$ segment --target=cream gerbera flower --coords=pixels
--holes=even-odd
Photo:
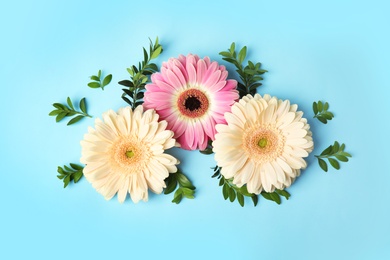
[[[103,121],[96,118],[95,125],[96,129],[90,128],[81,143],[82,149],[82,156],[80,161],[86,165],[83,172],[87,180],[92,183],[92,186],[108,200],[118,193],[118,200],[122,203],[129,192],[132,200],[136,203],[140,200],[148,201],[148,188],[155,193],[161,193],[165,185],[164,179],[168,177],[169,173],[173,173],[177,171],[176,165],[180,162],[172,156],[164,153],[164,150],[173,147],[175,144],[172,131],[166,130],[167,122],[163,121],[158,122],[159,115],[153,110],[148,110],[143,113],[143,106],[138,106],[134,111],[129,107],[121,108],[116,114],[113,110],[108,111],[103,114]]]
[[[213,144],[213,149],[218,166],[222,167],[221,173],[226,179],[233,178],[233,183],[240,187],[246,184],[250,193],[272,192],[276,189],[283,189],[290,186],[294,179],[300,175],[300,169],[304,169],[307,165],[304,159],[313,149],[312,133],[306,119],[302,118],[303,112],[297,110],[297,105],[290,105],[289,100],[284,101],[268,95],[261,96],[257,94],[253,97],[249,94],[232,106],[232,112],[225,113],[225,117],[228,124],[218,124],[216,138]]]

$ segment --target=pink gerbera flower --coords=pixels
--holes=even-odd
[[[180,55],[179,58],[171,58],[162,65],[161,72],[153,74],[151,78],[152,83],[146,85],[146,91],[144,97],[144,106],[148,109],[154,108],[160,116],[160,120],[166,120],[168,123],[167,129],[174,131],[174,137],[183,149],[192,150],[198,149],[203,150],[207,147],[209,139],[214,140],[216,124],[225,124],[224,113],[230,111],[233,104],[239,97],[236,87],[237,83],[235,80],[227,80],[228,73],[224,66],[220,65],[216,62],[211,62],[208,56],[201,60],[197,55],[191,55],[186,56]]]

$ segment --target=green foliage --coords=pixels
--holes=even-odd
[[[208,143],[208,147],[207,145],[206,149],[202,150],[199,150],[200,153],[208,155],[213,153],[212,148],[213,150],[212,144],[212,140],[209,140]]]
[[[193,199],[194,197],[196,187],[192,185],[192,184],[188,178],[178,169],[179,170],[175,173],[171,173],[167,179],[165,180],[167,188],[164,190],[164,194],[169,194],[175,191],[174,195],[174,199],[171,201],[174,203],[179,204],[181,201],[183,197],[190,199]],[[176,187],[179,186],[179,188]]]
[[[130,80],[122,80],[117,83],[127,88],[122,89],[124,93],[122,95],[122,99],[130,105],[133,109],[137,106],[143,103],[143,98],[145,89],[145,85],[150,81],[150,75],[159,70],[156,64],[149,62],[153,59],[157,58],[163,51],[162,46],[160,45],[157,37],[154,44],[150,39],[149,53],[145,48],[143,48],[144,60],[138,63],[138,68],[135,64],[126,69],[130,75]]]
[[[261,69],[261,63],[254,64],[250,59],[244,68],[243,63],[246,57],[247,51],[247,47],[245,46],[239,51],[237,56],[235,48],[235,43],[233,42],[228,50],[229,51],[223,51],[219,53],[224,58],[222,59],[232,64],[236,67],[236,71],[239,75],[242,82],[238,82],[237,88],[240,94],[240,98],[248,94],[254,95],[256,92],[258,87],[263,84],[259,82],[263,79],[262,75],[268,71]]]
[[[219,178],[219,186],[222,186],[222,193],[225,200],[230,200],[231,203],[237,199],[239,204],[243,207],[245,204],[245,197],[251,197],[255,207],[258,203],[258,195],[248,192],[246,185],[239,188],[233,183],[233,179],[226,179],[221,175],[220,170],[221,172],[221,167],[215,165],[214,172],[212,178]],[[275,192],[271,193],[264,192],[264,191],[260,193],[265,199],[273,201],[277,203],[277,204],[281,204],[281,197],[279,196],[284,196],[288,201],[290,195],[287,191],[283,190],[275,190]]]
[[[56,176],[61,180],[63,180],[64,186],[65,189],[72,180],[73,180],[74,183],[76,183],[82,178],[83,174],[83,167],[79,165],[71,163],[70,162],[70,167],[64,165],[64,168],[58,166],[58,170],[56,171],[60,174]]]
[[[112,78],[112,74],[107,75],[102,81],[102,74],[101,70],[99,70],[97,75],[92,75],[90,78],[92,81],[87,84],[90,88],[102,88],[100,89],[104,90],[104,87],[108,85],[111,82]]]
[[[67,104],[54,103],[53,105],[56,109],[50,112],[48,116],[56,116],[56,122],[59,122],[66,117],[74,117],[66,124],[69,125],[74,124],[80,120],[84,117],[92,117],[87,112],[86,103],[85,98],[82,98],[79,103],[79,107],[81,111],[76,111],[74,106],[69,96],[67,99]]]
[[[313,106],[314,118],[316,118],[321,122],[325,124],[327,124],[328,120],[332,120],[334,116],[333,113],[328,111],[329,107],[329,103],[327,102],[323,103],[322,101],[317,101],[319,102],[313,102]]]
[[[337,170],[341,169],[340,168],[340,163],[338,162],[347,162],[349,161],[348,157],[352,157],[350,154],[344,151],[345,147],[345,143],[340,145],[336,140],[333,145],[331,145],[324,150],[320,155],[315,155],[321,168],[326,172],[328,171],[328,165],[325,159],[327,159],[331,166]]]

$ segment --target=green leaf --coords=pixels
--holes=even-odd
[[[100,83],[100,78],[94,75],[93,75],[89,78],[92,80],[99,81]]]
[[[83,174],[84,173],[80,171],[76,171],[78,172],[75,172],[73,177],[74,179],[73,178],[74,183],[76,183],[82,178]]]
[[[242,64],[246,56],[247,48],[245,45],[240,51],[238,55],[238,61],[241,65]]]
[[[331,167],[333,167],[338,170],[340,169],[340,165],[338,161],[332,158],[328,158],[329,163],[333,166]]]
[[[275,192],[282,196],[283,196],[288,200],[291,195],[287,192],[288,191],[276,189]]]
[[[67,124],[67,125],[71,125],[79,121],[83,118],[85,117],[81,115],[80,115],[78,116],[77,116],[71,119]]]
[[[56,118],[56,122],[60,122],[67,114],[66,112],[62,112],[58,114]]]
[[[326,155],[331,154],[332,150],[332,145],[331,145],[325,149],[321,154],[322,155]]]
[[[230,188],[229,188],[228,184],[225,183],[223,186],[222,192],[223,194],[224,199],[225,199],[226,201],[229,196],[229,192]]]
[[[252,200],[255,207],[257,206],[258,202],[258,195],[253,194],[251,197]]]
[[[50,112],[49,115],[50,116],[55,116],[59,114],[60,112],[61,114],[61,110],[54,110]]]
[[[336,154],[335,156],[337,159],[338,160],[342,162],[348,162],[349,160],[346,156],[342,155],[340,155]]]
[[[236,197],[236,193],[234,189],[230,189],[229,192],[229,199],[232,203],[234,201]]]
[[[328,171],[328,167],[327,164],[323,159],[319,158],[318,157],[318,162],[321,168],[322,169],[326,172]]]
[[[77,164],[71,163],[70,162],[70,166],[75,170],[81,171],[80,170],[82,171],[83,169],[83,167]]]
[[[320,101],[318,101],[317,107],[319,112],[322,112],[323,110],[323,103]]]
[[[181,186],[187,188],[191,189],[195,189],[195,188],[189,180],[185,175],[181,173],[177,173],[177,179]]]
[[[244,207],[244,197],[241,193],[237,192],[237,199],[239,203],[241,206],[242,207]]]
[[[272,200],[276,202],[277,204],[281,204],[281,199],[279,195],[280,194],[278,194],[274,192],[273,193],[269,193],[270,196]]]
[[[100,88],[101,86],[102,85],[98,82],[91,82],[87,84],[90,88]]]
[[[160,46],[152,53],[151,58],[152,59],[154,59],[158,57],[162,51],[162,46]]]
[[[167,178],[166,182],[167,180],[167,186],[165,190],[164,189],[164,194],[169,194],[173,192],[177,187],[177,180],[174,176],[174,174],[172,174]]]
[[[313,111],[316,116],[318,113],[318,111],[317,102],[313,102]]]
[[[327,102],[325,102],[324,107],[324,111],[327,111],[329,108],[329,103]]]
[[[101,75],[101,70],[99,70],[98,73],[98,75],[97,75],[100,81]]]
[[[104,79],[102,84],[102,88],[103,88],[108,85],[111,81],[112,79],[112,74],[107,75]]]
[[[176,190],[176,191],[174,195],[174,200],[173,198],[172,202],[178,204],[181,202],[183,195],[182,191],[183,190],[180,189]]]
[[[70,97],[67,98],[67,103],[70,108],[74,110],[73,104],[72,103]]]
[[[82,98],[80,101],[79,106],[82,112],[85,112],[83,113],[87,114],[86,109],[86,105],[85,98]]]

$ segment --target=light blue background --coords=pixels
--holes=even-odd
[[[389,154],[389,45],[389,3],[382,1],[151,1],[141,3],[122,1],[15,1],[1,3],[0,25],[2,38],[0,43],[1,115],[1,170],[0,259],[390,259]],[[309,159],[309,167],[288,191],[293,195],[280,205],[261,199],[255,208],[248,199],[243,209],[236,203],[224,201],[217,180],[210,178],[215,163],[212,156],[205,156],[197,152],[172,151],[182,162],[181,167],[197,187],[196,200],[184,200],[179,206],[171,203],[172,195],[151,195],[148,203],[133,204],[130,200],[121,205],[116,199],[105,201],[85,179],[65,189],[56,177],[56,166],[78,161],[80,156],[80,140],[94,120],[86,119],[68,128],[65,122],[56,124],[53,117],[48,116],[54,102],[65,102],[67,95],[76,100],[87,97],[90,114],[99,117],[103,111],[124,106],[118,81],[127,78],[126,67],[142,59],[142,47],[148,45],[148,38],[159,36],[165,51],[157,63],[182,54],[194,53],[221,61],[218,52],[227,49],[233,40],[240,47],[247,45],[249,58],[261,62],[268,71],[259,92],[271,94],[298,104],[308,118],[314,133],[316,149]],[[322,172],[313,157],[336,140],[345,143],[354,157],[338,171]],[[312,119],[311,103],[317,100],[327,100],[336,117],[326,126]],[[86,87],[89,77],[100,69],[113,75],[113,82],[103,91]]]

